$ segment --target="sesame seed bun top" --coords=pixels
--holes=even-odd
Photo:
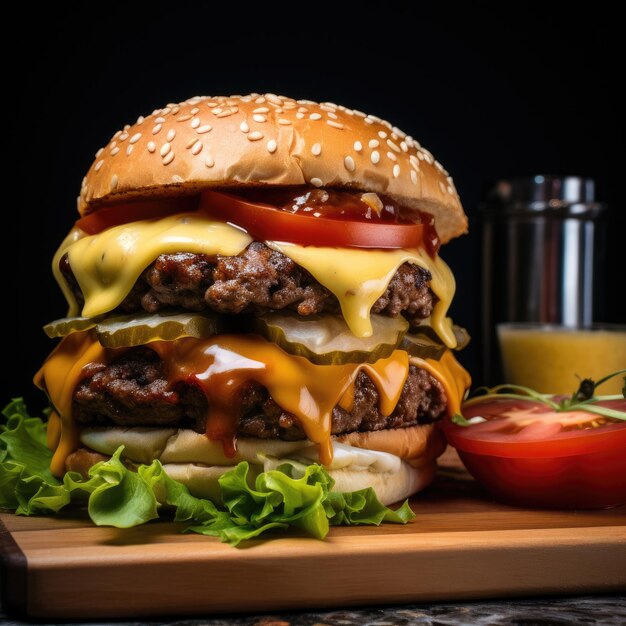
[[[203,188],[242,185],[309,185],[352,189],[388,194],[403,205],[433,213],[438,233],[443,243],[467,231],[467,221],[451,177],[433,156],[414,139],[380,118],[330,103],[317,103],[268,94],[251,94],[246,96],[216,97],[196,97],[179,104],[169,104],[115,133],[108,144],[96,153],[96,158],[83,181],[78,202],[79,212],[84,215],[120,201],[151,196],[168,196],[192,193]]]

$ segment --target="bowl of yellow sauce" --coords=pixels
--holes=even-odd
[[[509,323],[498,325],[497,329],[506,383],[523,385],[542,393],[561,394],[572,394],[578,387],[582,378],[590,378],[596,381],[613,372],[626,368],[626,325],[604,325],[578,329],[546,324]],[[623,377],[615,377],[601,386],[597,393],[604,395],[621,393],[624,386]]]

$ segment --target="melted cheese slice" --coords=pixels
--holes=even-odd
[[[306,269],[323,285],[329,289],[339,300],[343,315],[352,333],[358,337],[368,337],[372,335],[370,311],[377,299],[383,294],[399,267],[407,261],[430,271],[432,275],[431,288],[439,300],[435,305],[431,318],[431,325],[448,348],[455,348],[456,343],[450,319],[445,316],[455,293],[455,281],[449,266],[438,256],[432,258],[422,249],[380,250],[302,246],[284,243],[266,242],[269,247],[281,252]]]
[[[252,241],[249,235],[236,227],[190,213],[169,216],[162,219],[139,221],[114,227],[95,235],[88,236],[78,230],[71,231],[53,258],[53,271],[70,305],[69,316],[79,315],[78,306],[59,269],[59,261],[67,252],[72,270],[85,297],[83,317],[94,317],[115,309],[126,297],[146,267],[161,254],[181,252],[229,256],[240,254]],[[319,247],[272,242],[265,242],[268,246],[284,254],[309,272],[335,295],[340,303],[343,315],[351,331],[358,337],[372,336],[370,310],[378,298],[383,294],[396,271],[405,262],[412,263],[430,271],[432,275],[431,288],[438,298],[430,323],[447,347],[454,348],[456,344],[450,320],[446,315],[455,291],[455,280],[449,268],[437,255],[433,260],[425,251],[418,249],[381,250]]]

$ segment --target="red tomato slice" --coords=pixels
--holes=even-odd
[[[515,504],[545,508],[602,508],[626,503],[626,422],[606,421],[600,416],[579,411],[557,413],[547,406],[529,400],[492,399],[467,405],[462,411],[466,420],[480,416],[487,421],[462,427],[446,419],[443,426],[449,443],[455,447],[470,473],[499,499]],[[596,404],[626,411],[626,400],[610,400]],[[592,427],[592,421],[600,425]]]
[[[96,234],[114,226],[135,221],[160,218],[171,214],[196,210],[198,205],[198,196],[186,196],[182,197],[165,198],[125,203],[100,209],[77,220],[74,225],[90,235]]]
[[[359,221],[344,221],[322,216],[296,214],[281,210],[271,205],[254,202],[241,197],[208,190],[202,193],[199,210],[205,212],[209,215],[241,227],[251,234],[256,240],[270,240],[317,246],[375,248],[391,249],[420,247],[423,243],[424,225],[411,223],[405,224]]]

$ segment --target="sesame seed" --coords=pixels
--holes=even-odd
[[[187,143],[185,146],[186,149],[188,149],[192,147],[198,140],[197,137],[192,137]]]
[[[217,103],[215,102],[207,102],[207,106],[211,108],[213,108],[217,106]]]
[[[180,107],[178,106],[176,106],[172,108],[172,114],[173,116],[177,115],[180,110]]]
[[[255,114],[253,115],[253,119],[255,122],[262,123],[267,121],[267,120],[266,116],[259,114]]]
[[[381,139],[385,139],[387,137],[387,133],[384,131],[379,131],[378,134]]]
[[[303,113],[309,112],[308,111],[308,109],[306,107],[302,106],[301,105],[298,109],[298,112]]]
[[[350,172],[354,172],[356,168],[356,166],[354,160],[351,156],[347,155],[344,159],[344,165],[346,169]]]
[[[123,128],[125,132],[126,131],[129,129],[130,129],[130,125],[129,124],[126,124],[126,126],[125,124]]]
[[[210,156],[207,156],[205,160],[205,164],[208,168],[212,168],[215,164],[215,163],[214,159]]]
[[[296,114],[296,118],[299,119],[303,119],[305,117],[304,113],[300,112],[297,112]]]
[[[96,152],[95,157],[97,158],[103,153],[104,149],[105,148],[101,148]]]
[[[189,114],[186,114],[176,119],[177,123],[180,123],[188,120],[192,118],[193,116]]]
[[[162,146],[160,150],[160,154],[163,158],[164,157],[171,151],[171,146],[169,142],[165,142]]]
[[[167,165],[171,163],[174,159],[175,155],[173,151],[170,151],[163,159],[162,163],[164,164],[162,165]]]
[[[410,155],[409,158],[410,163],[412,167],[416,170],[419,170],[419,162],[418,158],[414,155]]]
[[[448,184],[447,189],[448,193],[452,195],[453,193],[453,188],[449,185]]]
[[[408,152],[408,147],[406,142],[404,141],[402,141],[400,145],[401,148],[404,153]]]
[[[344,128],[344,125],[341,123],[337,122],[333,120],[326,120],[326,123],[333,128],[342,129]]]
[[[151,141],[147,143],[147,148],[150,153],[154,153],[156,149],[156,145],[155,142]]]
[[[162,124],[158,124],[154,126],[152,130],[152,134],[155,135],[161,130],[162,126]]]
[[[276,151],[277,147],[277,143],[274,139],[267,141],[267,148],[268,152],[273,153]]]
[[[259,96],[255,101],[256,104],[261,104],[265,102],[265,97],[261,96]]]
[[[219,107],[212,109],[212,113],[215,115],[218,115],[223,112],[224,109],[220,107]]]
[[[203,144],[198,139],[191,149],[191,154],[195,155],[199,154],[202,150],[203,148]]]
[[[446,187],[442,181],[439,181],[439,187],[442,193],[445,193],[446,191]]]
[[[97,162],[95,168],[94,168],[96,172],[99,171],[102,166],[104,162],[105,161],[101,160]]]
[[[283,108],[287,110],[290,110],[296,108],[297,105],[294,102],[291,101],[283,103]]]
[[[219,118],[227,117],[237,112],[238,108],[236,107],[234,108],[225,110],[216,115]]]
[[[196,118],[193,118],[190,124],[192,129],[194,129],[200,126],[200,120],[198,117],[194,117]]]
[[[400,174],[400,165],[396,163],[393,168],[393,174],[394,178],[398,178]]]
[[[434,165],[441,171],[445,171],[441,163],[437,160],[435,160]]]
[[[332,112],[336,109],[331,106],[330,106],[326,103],[324,103],[320,105],[320,109],[328,112]]]
[[[165,122],[165,118],[161,116],[159,116],[154,120],[155,124],[161,124]]]
[[[115,147],[111,150],[110,154],[111,156],[115,156],[118,152],[119,154],[120,149],[119,147]]]
[[[398,153],[402,152],[401,151],[400,147],[395,143],[392,141],[388,139],[386,143],[391,149]]]
[[[117,175],[113,175],[110,181],[110,186],[109,184],[110,190],[114,190],[117,187],[118,183],[118,179]]]
[[[254,141],[262,139],[264,137],[263,133],[262,133],[258,131],[255,131],[251,133],[247,135],[247,136],[250,141]]]
[[[369,125],[373,124],[374,122],[373,120],[367,117],[365,119],[364,117],[364,122]]]
[[[117,139],[122,133],[121,129],[120,131],[119,129],[118,132],[117,130],[113,136],[113,139]]]
[[[122,142],[126,140],[129,136],[128,133],[124,132],[119,136],[119,140]]]
[[[334,112],[330,111],[328,112],[327,113],[328,117],[332,119],[338,119],[338,117]]]
[[[359,117],[366,118],[367,116],[368,115],[359,110],[353,109],[353,114]]]
[[[134,148],[134,145],[130,144],[129,144],[126,150],[126,155],[129,156],[132,152]]]
[[[319,156],[321,153],[322,148],[320,143],[315,143],[311,148],[311,153],[315,156]]]
[[[190,112],[192,115],[196,115],[199,111],[199,109],[198,107],[194,107]]]
[[[393,152],[389,151],[386,154],[386,155],[390,160],[395,161],[397,160],[397,158],[395,154]]]
[[[293,123],[289,120],[284,118],[279,118],[278,121],[279,125],[290,125]]]
[[[142,136],[142,133],[135,133],[130,139],[129,143],[132,144],[136,143]]]
[[[208,132],[212,130],[212,126],[206,124],[197,128],[196,131],[199,134],[203,134]]]
[[[316,121],[316,120],[320,120],[322,117],[322,115],[318,113],[313,113],[309,115],[309,119]]]
[[[322,180],[319,178],[315,177],[310,179],[310,183],[314,186],[317,187],[321,187],[323,184]]]
[[[269,108],[265,107],[260,107],[253,110],[254,115],[255,114],[262,114],[267,113],[271,110]]]
[[[354,149],[355,151],[360,152],[362,149],[362,143],[359,141],[355,141],[354,144]]]
[[[169,142],[170,142],[175,138],[176,134],[176,130],[172,129],[170,129],[167,134],[166,136],[166,140]]]
[[[418,179],[417,173],[416,171],[412,169],[410,172],[411,179],[413,184],[416,185],[417,185]]]
[[[380,160],[380,155],[378,151],[374,150],[371,154],[371,160],[373,164],[378,164]]]
[[[371,148],[377,148],[379,145],[379,141],[375,139],[373,139],[369,141],[368,146]]]
[[[169,107],[165,107],[167,108],[162,109],[161,113],[162,115],[166,115],[170,113],[171,112],[171,108]]]
[[[423,152],[419,151],[417,153],[417,157],[421,160],[425,160],[425,156]]]
[[[248,124],[244,121],[242,121],[240,125],[240,128],[241,132],[246,133],[248,133],[250,129]]]
[[[400,138],[403,139],[406,137],[406,133],[405,133],[400,129],[398,127],[394,126],[393,128],[393,132]]]

